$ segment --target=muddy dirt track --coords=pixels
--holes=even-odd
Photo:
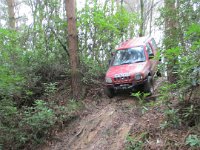
[[[87,107],[93,107],[93,110],[85,110],[81,117],[70,124],[69,125],[64,132],[58,135],[57,138],[60,141],[53,142],[49,147],[45,147],[46,150],[80,150],[78,149],[85,150],[107,150],[105,149],[114,150],[118,149],[120,150],[124,148],[125,140],[131,129],[137,121],[133,113],[128,112],[135,108],[135,102],[131,98],[124,100],[120,102],[116,98],[105,102],[108,99],[104,99],[104,103],[105,104],[97,106],[91,102],[91,106]]]
[[[126,140],[128,135],[134,135],[146,132],[148,132],[148,146],[144,149],[162,149],[164,141],[161,136],[158,130],[159,130],[160,124],[163,119],[163,114],[161,110],[163,108],[153,107],[148,109],[144,108],[140,105],[138,105],[138,100],[128,94],[121,94],[111,99],[105,98],[107,97],[100,98],[96,101],[93,100],[93,98],[88,98],[84,100],[85,108],[79,117],[73,121],[69,123],[63,132],[56,135],[55,140],[41,148],[43,150],[121,150],[126,149]]]

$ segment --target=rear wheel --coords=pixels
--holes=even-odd
[[[154,91],[153,80],[152,76],[148,76],[147,79],[147,80],[144,85],[144,92],[146,93],[150,93],[148,94],[153,95]]]
[[[110,98],[114,97],[114,89],[106,87],[104,90],[105,94]]]

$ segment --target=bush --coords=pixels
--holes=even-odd
[[[47,103],[41,100],[37,100],[36,102],[35,100],[35,106],[26,108],[26,111],[22,112],[24,113],[23,118],[20,123],[19,126],[24,129],[27,133],[33,133],[26,137],[27,140],[32,140],[38,142],[45,136],[47,136],[48,130],[49,128],[55,124],[56,119],[54,111],[50,108],[48,108]]]
[[[176,62],[173,67],[174,73],[176,76],[176,80],[175,84],[167,83],[160,88],[161,99],[166,101],[169,108],[165,113],[167,120],[164,124],[172,124],[177,125],[181,122],[189,126],[194,126],[200,124],[200,110],[199,112],[200,105],[200,101],[199,97],[200,97],[199,91],[200,79],[200,70],[199,72],[200,64],[200,41],[198,37],[200,36],[200,28],[199,24],[192,24],[185,33],[184,39],[187,45],[185,48],[181,47],[174,47],[165,51],[163,54],[169,62],[168,63],[174,62],[174,58],[176,58]],[[179,101],[177,105],[178,109],[172,109],[168,100],[170,100],[173,98],[170,96],[176,96]]]
[[[12,144],[9,142],[14,142],[18,132],[20,133],[17,127],[18,127],[18,124],[20,117],[19,118],[19,113],[15,105],[11,100],[7,99],[3,99],[1,100],[0,101],[0,134],[0,145],[8,145]]]
[[[21,90],[24,82],[24,78],[20,75],[16,73],[13,72],[13,71],[6,67],[2,66],[0,66],[0,78],[1,76],[0,83],[0,96],[12,96],[16,93],[19,93]]]
[[[69,101],[68,105],[66,106],[60,106],[53,103],[48,103],[42,100],[36,100],[34,105],[31,107],[25,107],[21,110],[19,111],[12,101],[8,100],[1,100],[0,110],[0,146],[1,144],[4,149],[18,149],[23,148],[26,144],[26,148],[28,146],[32,147],[40,143],[44,142],[44,140],[49,138],[54,127],[60,123],[62,123],[65,121],[69,120],[74,114],[74,112],[76,112],[80,105],[75,101]]]
[[[95,80],[97,83],[97,80],[102,79],[104,78],[107,67],[107,64],[106,66],[105,62],[101,64],[100,64],[96,61],[92,59],[88,58],[84,58],[82,61],[83,63],[83,67],[84,69],[82,71],[83,77],[82,82],[86,84],[95,83]]]

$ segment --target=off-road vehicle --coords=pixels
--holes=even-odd
[[[113,97],[115,93],[119,90],[126,90],[130,89],[131,90],[136,89],[143,90],[143,92],[153,94],[154,90],[153,83],[153,78],[157,71],[157,66],[159,62],[158,60],[153,59],[156,54],[157,50],[156,42],[155,42],[154,38],[150,37],[151,38],[143,37],[137,37],[139,38],[134,38],[126,41],[120,44],[120,45],[116,50],[110,62],[108,71],[107,72],[105,78],[105,85],[106,83],[105,91],[108,97]]]

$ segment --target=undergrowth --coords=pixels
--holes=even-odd
[[[141,132],[143,133],[134,136],[130,135],[129,134],[126,138],[126,150],[142,150],[144,147],[144,145],[146,141],[148,138],[148,133],[146,132]]]
[[[81,105],[77,101],[71,100],[64,106],[60,106],[52,102],[46,102],[43,100],[36,100],[32,107],[25,107],[19,110],[12,101],[8,99],[1,100],[0,111],[0,144],[2,148],[7,149],[23,149],[25,145],[30,148],[32,148],[38,144],[43,142],[51,137],[52,131],[56,129],[56,125],[58,127],[75,115],[75,113]]]
[[[179,128],[184,127],[191,132],[193,136],[188,135],[186,139],[187,139],[185,144],[189,145],[189,146],[193,147],[194,145],[198,147],[198,142],[200,131],[195,129],[200,125],[200,96],[199,92],[200,88],[200,80],[199,51],[199,46],[200,42],[198,38],[200,34],[199,25],[197,24],[193,24],[188,27],[187,31],[185,31],[185,35],[184,40],[189,43],[190,43],[190,47],[173,47],[167,50],[163,51],[163,55],[168,61],[168,65],[173,63],[173,61],[177,61],[173,66],[173,71],[172,73],[176,76],[176,80],[172,83],[166,82],[160,87],[159,91],[160,95],[159,99],[166,107],[165,112],[164,110],[165,119],[161,125],[161,129],[172,128]],[[163,64],[164,67],[167,64]],[[187,55],[184,54],[187,52]]]

